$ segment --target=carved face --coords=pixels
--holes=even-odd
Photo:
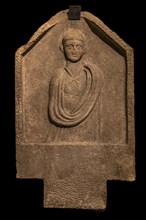
[[[83,41],[75,39],[70,39],[65,41],[63,47],[64,45],[64,49],[65,55],[68,60],[72,62],[76,62],[80,60],[85,52],[84,43]]]

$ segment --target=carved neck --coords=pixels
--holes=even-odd
[[[71,71],[72,75],[76,75],[80,72],[83,67],[83,66],[82,62],[72,63],[74,62],[67,61],[66,63],[66,67]]]

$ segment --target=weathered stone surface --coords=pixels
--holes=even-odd
[[[82,208],[85,209],[105,209],[106,205],[106,180],[124,180],[131,181],[135,180],[135,155],[134,120],[134,90],[133,49],[128,45],[97,18],[88,12],[81,12],[81,20],[68,20],[68,9],[57,14],[42,26],[39,29],[31,38],[28,43],[17,50],[16,55],[16,148],[17,170],[17,178],[34,178],[44,179],[44,207]]]

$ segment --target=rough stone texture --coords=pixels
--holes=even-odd
[[[81,12],[81,20],[68,20],[68,9],[57,14],[42,26],[38,30],[31,38],[28,43],[17,50],[16,55],[16,144],[17,178],[29,178],[44,179],[44,208],[52,207],[94,209],[97,210],[106,208],[106,180],[120,180],[135,181],[135,148],[134,125],[134,78],[133,49],[96,17],[87,12]],[[65,45],[62,52],[61,42],[64,31],[74,29],[74,38],[78,38],[77,30],[80,30],[84,37],[84,46],[81,45],[81,52],[85,47],[86,51],[78,62],[68,61],[65,54]],[[64,68],[65,63],[72,69],[72,73],[78,73],[80,78],[72,76],[71,82]],[[77,101],[80,111],[76,110],[72,110]],[[79,41],[73,41],[74,50],[77,45],[82,39],[78,39]],[[63,97],[64,110],[61,103],[59,108],[60,97]],[[78,98],[82,91],[85,98]],[[80,66],[83,66],[83,71],[79,71]],[[63,87],[59,82],[64,82]],[[77,59],[75,54],[73,59]],[[72,83],[73,79],[77,82]],[[66,94],[62,92],[67,90]]]

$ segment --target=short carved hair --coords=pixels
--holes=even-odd
[[[85,40],[85,35],[78,29],[68,28],[70,29],[67,29],[64,33],[62,37],[62,43],[67,40],[71,40],[74,39],[79,40],[84,42]]]
[[[84,36],[83,32],[78,29],[72,28],[68,28],[70,29],[65,30],[61,37],[60,48],[62,52],[63,50],[63,45],[66,40],[72,40],[74,39],[79,40],[85,43],[85,34]]]

